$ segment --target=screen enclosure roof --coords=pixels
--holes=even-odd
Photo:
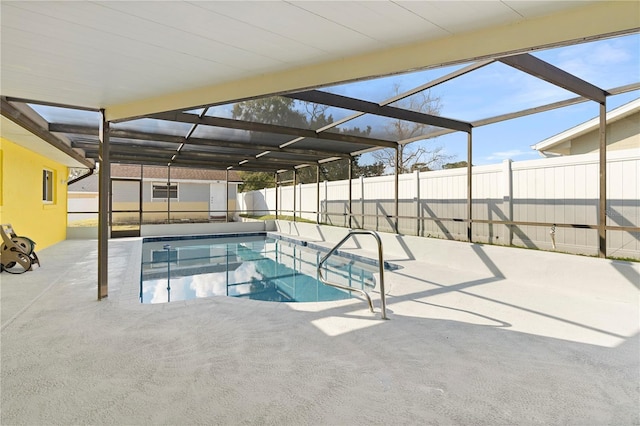
[[[581,101],[602,102],[610,95],[639,88],[636,83],[622,87],[601,87],[576,77],[534,56],[537,50],[638,32],[640,7],[637,2],[520,2],[516,1],[458,2],[21,2],[2,1],[2,134],[10,139],[63,152],[68,165],[90,167],[99,158],[99,131],[103,118],[108,122],[111,162],[262,171],[276,171],[314,165],[453,132],[471,133],[472,128]],[[402,109],[399,101],[486,66],[511,67],[568,91],[564,102],[470,120]],[[369,81],[385,76],[446,66],[454,70],[390,98],[346,95],[336,88],[342,83]],[[244,101],[289,105],[300,113],[298,118],[234,115],[234,107]],[[420,134],[399,141],[383,131],[391,121],[422,124]]]

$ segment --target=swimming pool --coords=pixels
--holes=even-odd
[[[143,240],[140,288],[140,302],[145,303],[165,303],[174,301],[217,296],[228,296],[278,302],[309,302],[347,299],[358,293],[327,286],[317,280],[317,264],[325,253],[317,247],[312,248],[295,241],[277,238],[262,233],[230,237],[213,237],[188,239],[184,237],[150,238]],[[327,262],[325,277],[331,281],[370,292],[375,286],[373,273],[378,271],[377,265],[369,260],[334,255]]]

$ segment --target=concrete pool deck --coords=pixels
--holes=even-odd
[[[140,238],[109,241],[109,298],[97,302],[97,241],[68,240],[38,252],[43,267],[21,275],[1,274],[1,424],[269,424],[273,425],[448,424],[639,424],[640,420],[639,264],[535,251],[465,244],[470,257],[457,259],[458,267],[437,262],[438,257],[393,255],[385,257],[403,268],[386,274],[388,322],[369,312],[361,300],[300,304],[285,304],[221,297],[147,306],[138,302]],[[439,242],[424,239],[425,250],[447,252]],[[374,294],[374,304],[379,312],[379,294]]]

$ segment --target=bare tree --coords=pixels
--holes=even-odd
[[[442,146],[430,147],[428,141],[422,140],[408,144],[400,145],[398,149],[399,161],[399,173],[406,173],[416,170],[432,170],[451,160],[455,156],[447,155]],[[435,115],[439,114],[441,107],[441,98],[432,94],[431,91],[425,91],[398,101],[391,105],[404,109]],[[385,129],[386,136],[395,141],[402,141],[417,137],[426,133],[431,126],[423,124],[400,120],[393,120]],[[384,164],[387,169],[395,170],[395,149],[383,149],[371,153],[376,161]],[[395,85],[394,90],[395,96],[400,93],[399,86]]]

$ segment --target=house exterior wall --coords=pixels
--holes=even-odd
[[[640,148],[640,111],[607,123],[607,151],[616,151]],[[555,143],[548,147],[544,147],[545,142],[542,142],[540,147],[535,148],[544,153],[563,155],[576,155],[599,152],[599,129],[595,128],[585,133],[575,137],[558,135],[554,138],[562,137],[561,141]]]
[[[179,202],[192,202],[205,200],[209,200],[210,185],[207,183],[179,183]]]
[[[172,205],[179,202],[191,202],[209,200],[210,182],[187,182],[179,180],[171,180],[171,184],[178,184],[178,200],[171,200]],[[158,179],[148,180],[144,179],[143,182],[143,202],[166,202],[166,199],[157,199],[152,198],[153,193],[152,189],[154,184],[166,184],[166,180]],[[137,189],[135,194],[127,194],[126,198],[130,200],[135,196],[137,198]]]
[[[227,196],[227,207],[229,212],[228,219],[231,220],[239,216],[236,211],[237,207],[237,185],[228,185]]]
[[[66,239],[67,214],[67,194],[66,181],[68,174],[67,167],[31,151],[4,138],[0,138],[1,187],[0,194],[0,222],[12,224],[17,234],[27,236],[37,243],[36,249],[40,250]],[[45,169],[53,172],[53,200],[50,204],[42,201],[42,176]]]
[[[640,147],[640,112],[626,117],[607,125],[607,147],[608,151],[631,149]],[[597,152],[599,148],[599,131],[593,131],[575,138],[571,140],[570,149],[570,154],[573,155]],[[556,149],[552,149],[551,152],[556,152]]]
[[[171,210],[170,217],[172,221],[191,220],[208,221],[211,216],[224,216],[225,205],[216,207],[224,213],[216,212],[210,212],[210,189],[217,188],[223,200],[226,183],[211,185],[209,181],[198,182],[182,180],[174,180],[170,182],[178,184],[178,200],[172,199],[168,205],[166,198],[152,198],[152,190],[153,184],[166,184],[166,179],[151,179],[142,181],[142,195],[143,223],[167,222],[168,216],[167,209]],[[112,189],[113,211],[132,210],[137,212],[112,213],[113,223],[137,223],[139,219],[138,211],[140,183],[135,180],[130,181],[114,179]],[[70,192],[68,201],[69,223],[72,227],[74,222],[93,219],[97,221],[97,213],[82,214],[73,212],[97,212],[98,192]],[[226,200],[229,210],[229,219],[233,218],[236,204],[237,183],[229,185],[228,196],[234,198]],[[97,179],[97,175],[86,179]]]
[[[178,200],[170,200],[171,220],[184,219],[208,220],[210,216],[209,211],[210,189],[211,187],[210,182],[193,182],[178,180],[173,180],[170,182],[178,184]],[[152,188],[153,184],[164,183],[161,179],[143,181],[143,222],[156,222],[166,220],[168,204],[166,199],[152,199]],[[230,189],[229,194],[233,193]],[[233,194],[235,198],[235,190]]]

